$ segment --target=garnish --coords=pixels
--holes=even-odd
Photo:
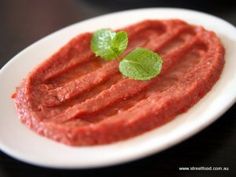
[[[92,51],[97,55],[95,56],[99,56],[102,58],[106,60],[113,60],[117,58],[120,54],[124,52],[124,51],[127,47],[128,43],[128,36],[126,32],[122,31],[118,32],[114,32],[108,29],[103,29],[96,31],[93,35],[91,43],[91,47]]]
[[[139,80],[149,80],[153,78],[159,74],[161,70],[162,66],[162,60],[160,56],[156,53],[150,50],[143,48],[137,48],[131,52],[120,62],[119,67],[120,72],[124,75],[132,79]]]
[[[155,77],[160,73],[162,66],[163,61],[160,55],[148,49],[142,48],[136,48],[125,56],[119,64],[119,71],[125,76],[132,79],[137,80],[149,80]],[[94,53],[99,56],[103,59],[108,60],[113,60],[118,58],[124,51],[127,47],[128,41],[128,36],[126,32],[122,31],[118,32],[114,32],[108,29],[103,29],[96,31],[93,35],[91,43],[91,48]]]

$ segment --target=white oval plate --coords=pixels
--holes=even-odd
[[[216,17],[195,11],[181,9],[161,8],[148,8],[135,10],[125,11],[102,16],[77,23],[52,34],[33,44],[18,54],[1,69],[0,74],[0,107],[1,111],[0,126],[0,146],[1,150],[13,157],[22,161],[32,164],[46,167],[61,168],[87,168],[107,166],[126,162],[144,157],[159,152],[180,142],[195,134],[213,122],[223,114],[236,100],[236,74],[235,70],[236,62],[236,29],[228,23]],[[165,19],[167,18],[178,18],[197,25],[201,25],[210,30],[214,30],[221,39],[226,50],[225,57],[226,61],[224,69],[220,79],[208,94],[186,113],[180,115],[175,119],[166,125],[144,134],[130,139],[113,144],[89,147],[72,147],[61,144],[40,136],[29,129],[24,125],[20,123],[15,110],[13,102],[10,97],[15,89],[26,75],[36,66],[55,52],[69,40],[78,34],[89,30],[93,31],[100,28],[118,28],[146,19]]]

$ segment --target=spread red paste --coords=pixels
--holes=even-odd
[[[39,134],[62,143],[75,146],[103,144],[110,143],[126,139],[143,133],[162,125],[171,120],[179,114],[185,112],[207,93],[218,79],[222,71],[224,64],[224,49],[219,40],[214,32],[208,31],[202,27],[188,24],[180,20],[146,20],[136,24],[123,28],[128,34],[129,42],[126,53],[137,47],[142,47],[150,49],[159,53],[163,59],[163,66],[160,75],[151,80],[145,81],[140,81],[129,79],[121,75],[118,68],[118,61],[107,62],[94,55],[90,49],[91,32],[78,35],[47,60],[31,72],[17,89],[13,97],[15,101],[17,111],[21,121],[33,130]]]

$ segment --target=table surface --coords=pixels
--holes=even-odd
[[[12,158],[0,151],[0,177],[21,177],[32,176],[36,177],[53,176],[63,177],[78,176],[175,176],[236,176],[236,118],[236,104],[218,120],[210,126],[198,134],[184,142],[177,145],[165,151],[143,159],[121,165],[99,169],[87,170],[56,170],[37,167],[20,162]],[[224,19],[235,25],[236,25],[236,5],[234,1],[225,0],[219,1],[214,1],[214,7],[210,2],[201,0],[188,2],[187,0],[181,1],[167,0],[159,1],[149,0],[145,1],[139,0],[115,0],[111,1],[99,0],[51,0],[49,1],[45,0],[37,1],[23,0],[19,1],[15,0],[0,0],[0,68],[16,54],[29,45],[39,39],[63,27],[88,18],[115,11],[134,8],[147,7],[157,7],[161,6],[190,8],[203,11],[215,15]],[[178,167],[228,167],[230,171],[180,171]]]

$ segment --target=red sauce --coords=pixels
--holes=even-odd
[[[224,49],[215,33],[206,30],[202,27],[190,25],[180,20],[146,20],[122,29],[128,33],[129,39],[129,43],[128,48],[125,53],[137,47],[143,47],[148,48],[159,53],[163,56],[163,67],[160,75],[149,81],[138,81],[129,79],[124,77],[119,73],[118,66],[118,61],[107,62],[97,57],[91,52],[90,47],[91,33],[86,33],[78,35],[56,53],[31,72],[13,95],[16,105],[17,111],[22,122],[35,131],[42,135],[63,143],[74,146],[104,144],[126,139],[140,134],[164,124],[172,119],[177,115],[186,111],[208,92],[220,76],[224,65]]]

